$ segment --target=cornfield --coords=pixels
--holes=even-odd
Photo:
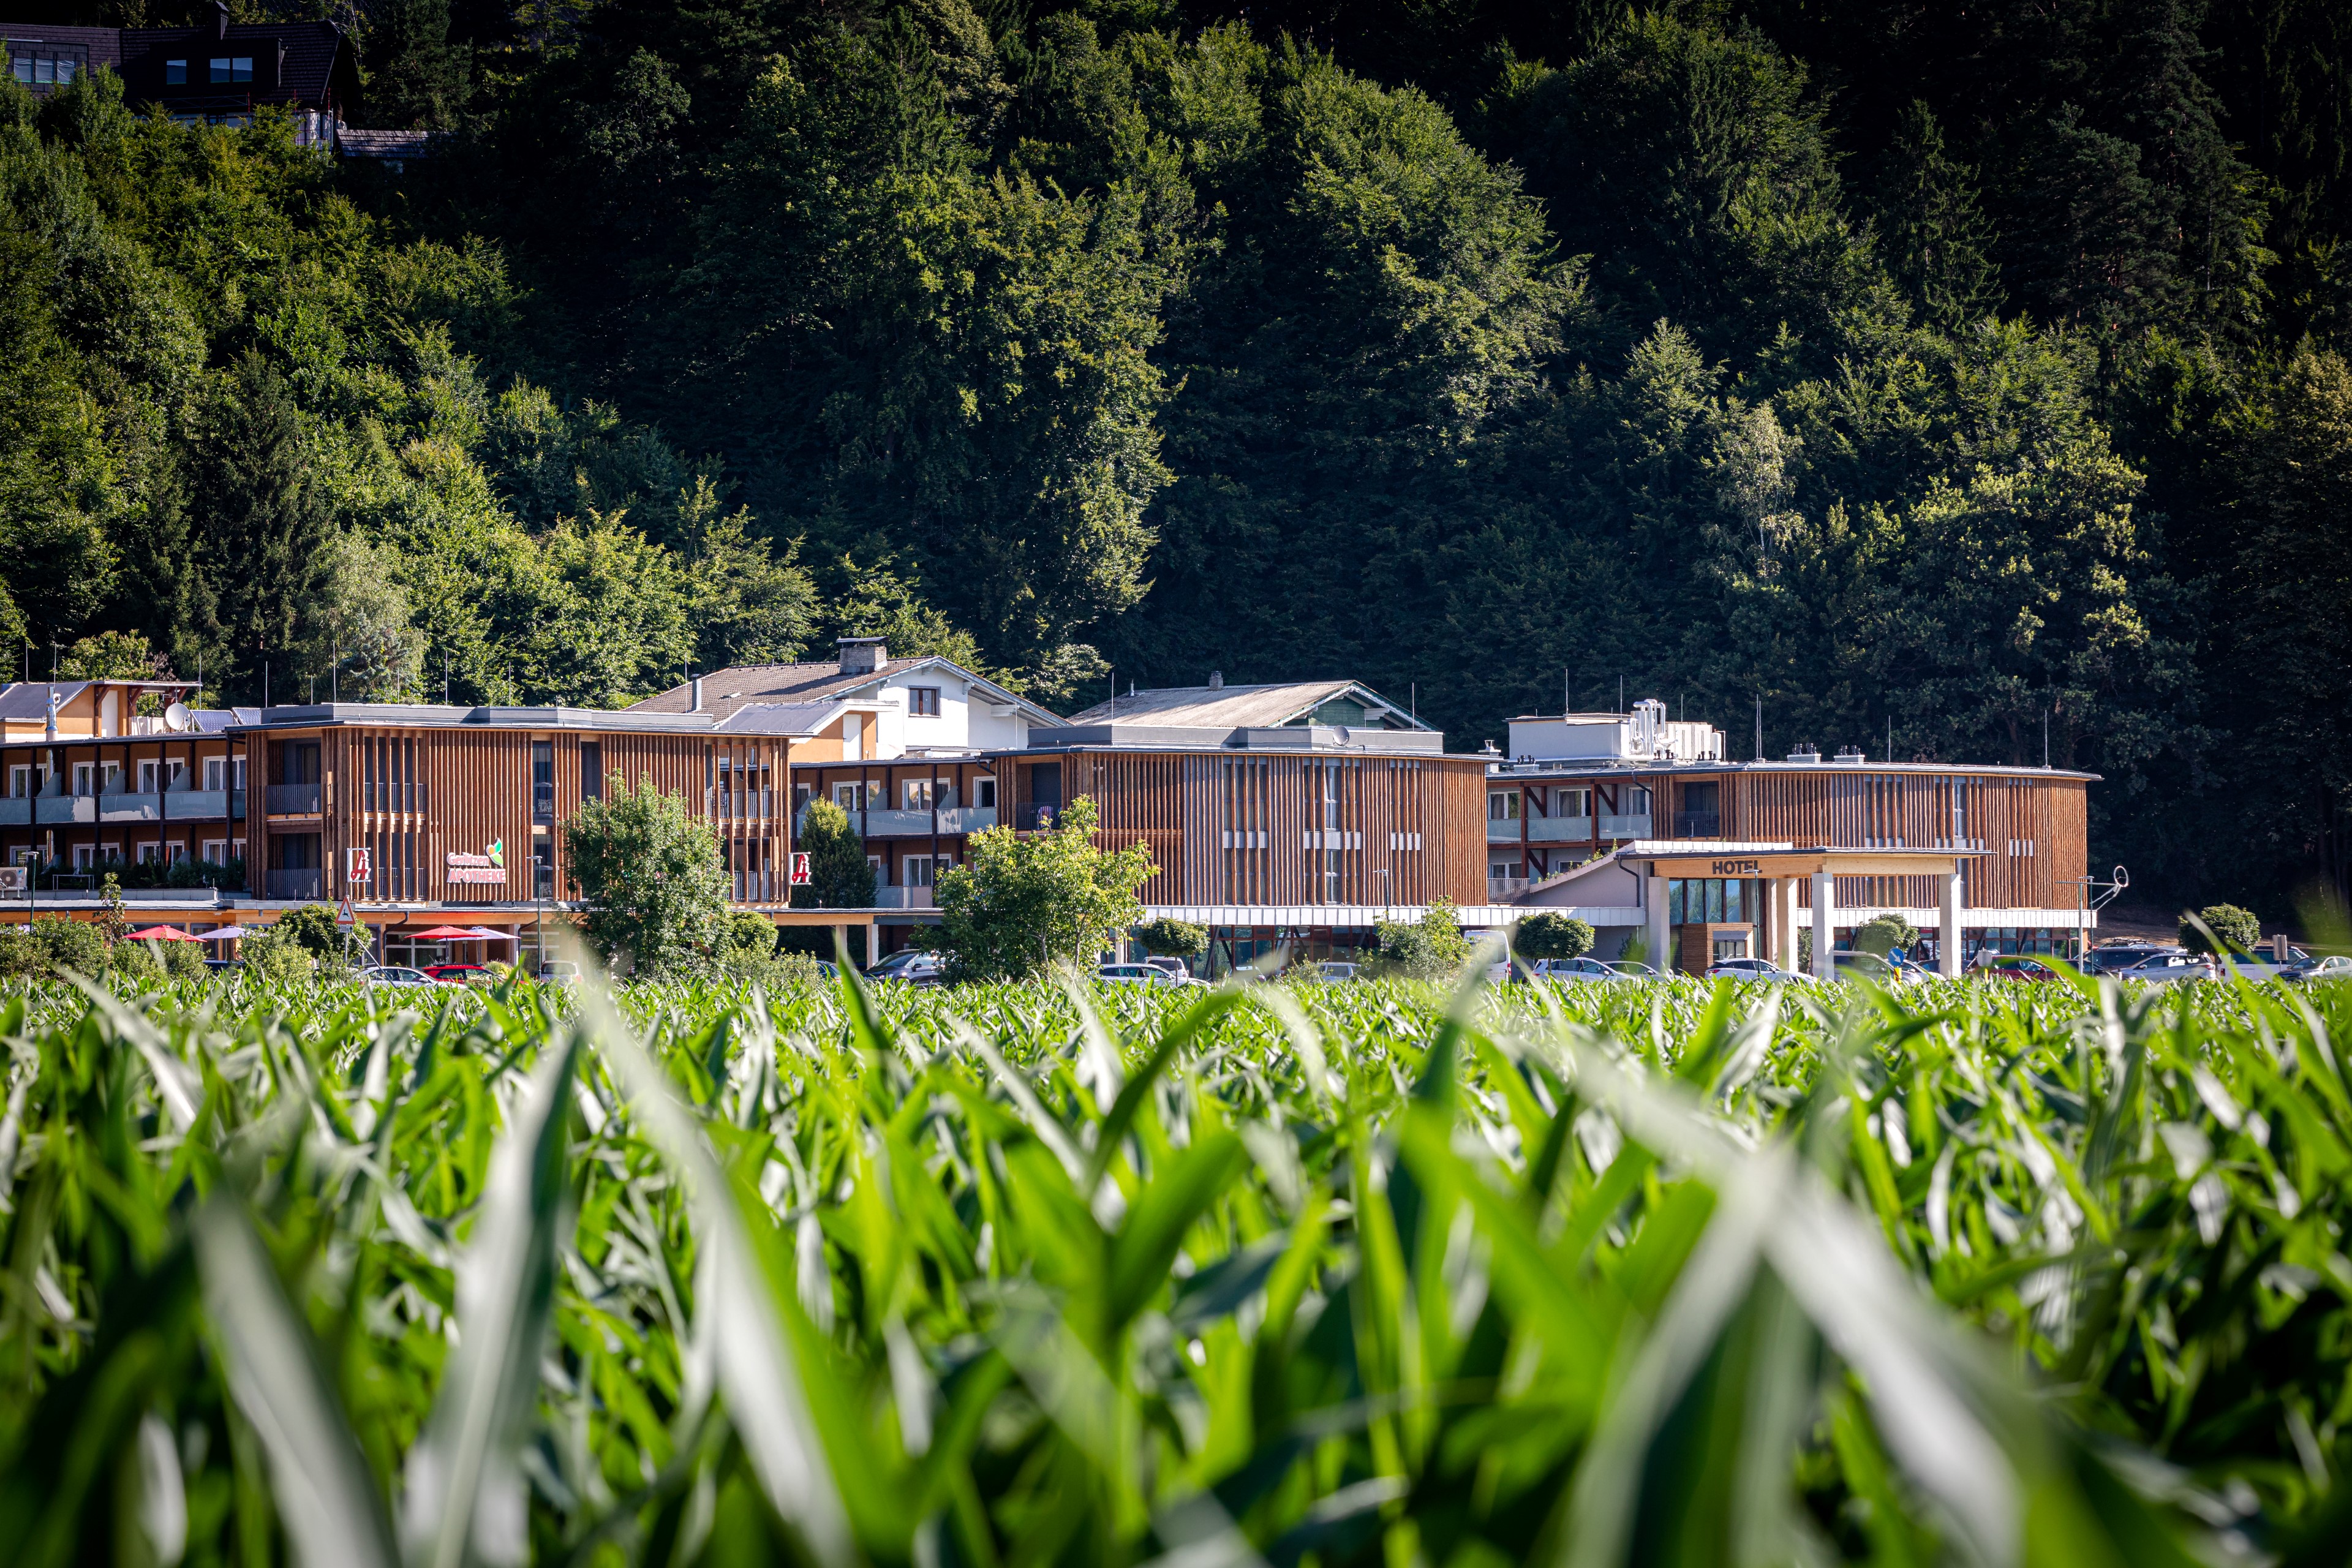
[[[12,1058],[0,1142],[0,1562],[458,1567],[466,1563],[1380,1564],[2329,1563],[2351,1555],[2352,1264],[2344,1250],[2352,1099],[2337,1053],[2352,988],[1935,985],[1899,998],[1860,989],[1250,984],[1204,994],[1038,985],[890,994],[843,985],[773,997],[713,988],[399,994],[187,985],[132,998],[93,985],[15,992],[0,1018]]]

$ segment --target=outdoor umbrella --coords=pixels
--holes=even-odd
[[[515,933],[499,931],[487,928],[474,928],[466,934],[473,939],[519,943],[519,938]]]
[[[159,925],[128,933],[128,940],[139,941],[156,940],[192,942],[205,940],[175,929]]]
[[[254,934],[253,931],[236,924],[230,924],[213,929],[199,935],[196,940],[206,942],[214,942],[242,938]]]
[[[444,925],[432,928],[420,932],[413,933],[412,940],[426,942],[464,941],[479,940],[479,933],[472,930]]]

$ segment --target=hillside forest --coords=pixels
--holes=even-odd
[[[323,13],[344,26],[363,66],[358,123],[444,133],[405,171],[300,150],[282,121],[230,131],[134,115],[105,74],[45,100],[0,86],[0,630],[23,645],[21,674],[171,668],[221,702],[353,698],[616,705],[723,663],[819,656],[851,631],[956,658],[1065,708],[1140,686],[1352,675],[1408,701],[1472,750],[1516,713],[1654,695],[1776,756],[1794,746],[2095,769],[2093,853],[2161,898],[2266,900],[2352,882],[2352,13],[2321,0],[1703,1],[1638,11],[1593,0],[372,0],[235,1],[238,20]],[[14,21],[178,23],[182,0],[7,1]]]

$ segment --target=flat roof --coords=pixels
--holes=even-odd
[[[255,716],[223,727],[229,732],[357,725],[519,730],[562,729],[591,731],[703,734],[812,734],[844,710],[868,710],[877,705],[851,699],[796,703],[739,703],[724,712],[667,712],[641,710],[590,710],[559,706],[526,707],[368,703],[305,704],[236,710]]]
[[[1818,762],[1754,761],[1648,761],[1601,758],[1517,761],[1486,755],[1489,775],[1496,780],[1538,776],[1593,776],[1609,775],[1748,773],[1832,775],[1896,773],[1938,775],[1993,775],[2100,782],[2104,776],[2084,771],[2032,765],[1876,762],[1840,763],[1826,759]]]

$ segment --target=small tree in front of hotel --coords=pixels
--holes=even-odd
[[[1440,898],[1429,904],[1419,922],[1381,921],[1374,929],[1379,952],[1378,968],[1384,973],[1416,979],[1445,979],[1456,973],[1470,956],[1469,942],[1461,931],[1456,907],[1451,900]]]
[[[728,946],[730,883],[716,836],[709,825],[689,814],[683,795],[662,793],[648,777],[633,790],[623,778],[614,780],[604,799],[587,801],[564,826],[566,859],[589,911],[583,924],[588,942],[605,962],[617,967],[624,953],[639,974],[674,974],[704,969]]]
[[[2249,954],[2262,942],[2260,919],[2251,910],[2231,904],[2217,904],[2201,909],[2194,917],[2184,915],[2178,925],[2181,945],[2189,952],[2201,952],[2218,951]]]
[[[1142,915],[1137,890],[1158,871],[1147,846],[1139,844],[1105,852],[1092,843],[1099,815],[1092,798],[1072,800],[1051,830],[1024,834],[1000,826],[971,838],[969,867],[949,868],[940,875],[936,890],[942,921],[929,934],[929,946],[949,955],[950,977],[959,980],[1019,979],[1057,963],[1087,965]]]
[[[1514,933],[1514,945],[1519,957],[1531,960],[1565,960],[1578,958],[1591,951],[1597,937],[1593,927],[1586,921],[1555,912],[1543,912],[1524,917],[1517,924]]]
[[[794,848],[810,856],[811,883],[792,889],[792,904],[797,908],[869,908],[875,902],[876,873],[848,813],[833,801],[812,800],[797,831]]]
[[[1207,951],[1209,934],[1202,925],[1171,918],[1162,918],[1146,923],[1135,929],[1131,935],[1150,955],[1191,959]]]
[[[1883,958],[1892,952],[1908,952],[1918,942],[1919,934],[1916,927],[1899,914],[1881,913],[1856,929],[1853,941],[1853,951]]]

